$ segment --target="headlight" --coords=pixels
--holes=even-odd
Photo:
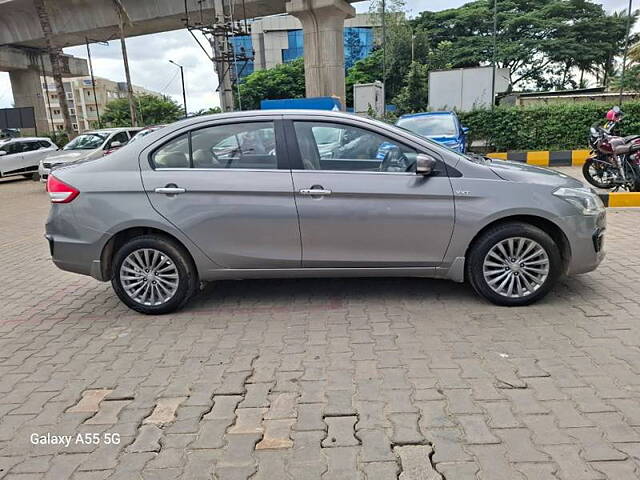
[[[568,188],[562,187],[553,192],[554,195],[570,203],[580,210],[583,215],[589,215],[587,216],[597,215],[604,210],[604,205],[598,195],[587,189],[575,188]]]

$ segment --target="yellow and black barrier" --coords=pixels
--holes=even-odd
[[[496,152],[487,154],[491,158],[522,162],[532,165],[549,167],[572,166],[582,166],[590,154],[590,150],[565,150],[563,151],[524,151],[502,152]]]
[[[605,205],[605,206],[614,208],[615,207],[640,207],[640,192],[611,192],[609,193],[600,193],[599,195]]]

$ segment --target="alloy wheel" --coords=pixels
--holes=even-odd
[[[529,238],[521,237],[513,237],[502,240],[492,247],[486,255],[483,262],[483,275],[488,286],[496,293],[502,296],[512,298],[521,298],[529,296],[539,289],[545,283],[550,271],[550,264],[549,257],[545,249],[537,242]]]
[[[161,305],[169,301],[176,293],[180,281],[177,267],[167,255],[157,249],[145,248],[132,251],[123,261],[120,268],[119,276],[122,287],[128,296],[137,303],[149,306]]]

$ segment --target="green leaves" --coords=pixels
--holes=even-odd
[[[303,57],[293,61],[279,65],[273,68],[254,72],[246,77],[239,85],[239,93],[235,92],[234,98],[237,108],[241,102],[242,110],[259,109],[261,100],[268,99],[305,98],[305,89],[304,68]]]
[[[488,140],[491,146],[497,151],[556,150],[565,150],[587,148],[588,142],[589,128],[598,121],[604,124],[604,115],[613,106],[601,103],[577,103],[575,104],[554,104],[525,107],[499,107],[494,110],[478,110],[458,114],[463,125],[470,127],[471,140]],[[624,135],[640,133],[640,102],[630,102],[623,105],[625,116],[620,125],[619,135]]]
[[[176,121],[184,116],[184,111],[182,106],[172,99],[166,96],[162,97],[146,94],[135,96],[139,125],[152,125],[170,123]],[[131,119],[128,98],[121,98],[109,102],[101,114],[102,123],[107,126],[116,127],[122,127],[131,126]]]

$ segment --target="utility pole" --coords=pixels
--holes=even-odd
[[[34,4],[45,39],[46,48],[50,61],[52,69],[52,75],[55,84],[61,111],[63,118],[64,128],[70,140],[75,136],[72,124],[67,99],[62,78],[62,71],[59,56],[61,49],[54,47],[52,36],[52,29],[50,24],[48,11],[44,0],[34,0]]]
[[[172,60],[169,60],[169,62],[176,66],[180,69],[182,88],[183,102],[185,118],[188,116],[186,97],[184,74],[183,66],[178,64]]]
[[[493,37],[492,60],[492,81],[491,96],[491,109],[493,110],[495,107],[496,85],[496,73],[497,51],[497,0],[494,0],[493,11]]]
[[[124,26],[125,20],[130,24],[130,20],[120,0],[113,0],[118,14],[121,46],[124,65],[127,88],[128,99],[130,108],[131,122],[132,127],[137,127],[137,120],[135,100],[131,80],[124,31]]]
[[[625,79],[626,67],[628,51],[630,33],[632,13],[632,6],[633,0],[629,0],[627,26],[625,44],[624,49],[622,69],[619,97],[619,105],[621,106],[623,102],[624,81]]]
[[[382,51],[383,59],[383,76],[382,74],[383,80],[383,85],[387,84],[386,83],[386,1],[382,0],[381,4],[382,22],[382,43],[383,53]],[[384,102],[386,104],[386,98]],[[386,105],[384,110],[386,111]]]
[[[96,93],[95,80],[92,65],[91,53],[90,50],[89,41],[87,37],[85,37],[87,50],[89,67],[90,71],[90,76],[92,84],[92,88],[94,99],[96,110],[98,125],[99,128],[102,128],[98,104],[98,101]]]
[[[413,63],[415,59],[415,40],[416,36],[412,31],[411,44],[411,62]]]

